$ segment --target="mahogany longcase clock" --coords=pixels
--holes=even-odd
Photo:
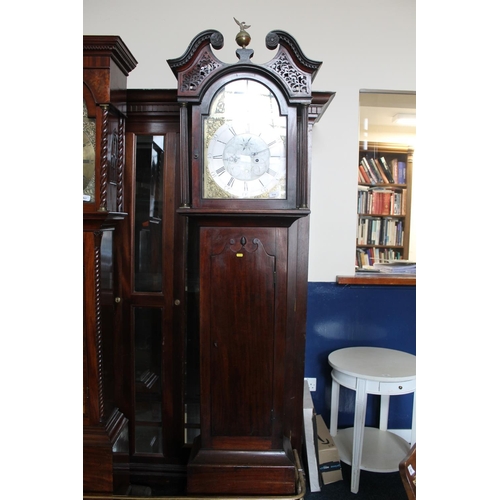
[[[267,49],[277,49],[272,61],[261,65],[252,63],[253,50],[247,48],[250,38],[246,25],[237,21],[241,29],[236,37],[238,62],[231,64],[222,63],[212,51],[223,47],[223,37],[217,30],[204,31],[194,38],[183,56],[167,61],[178,80],[177,96],[181,104],[181,151],[182,203],[178,211],[189,218],[189,245],[194,258],[187,272],[196,276],[198,294],[195,309],[187,313],[198,318],[200,349],[200,396],[201,432],[194,444],[187,468],[187,494],[269,495],[292,494],[296,493],[297,463],[293,450],[301,450],[303,377],[306,319],[309,212],[309,107],[312,101],[311,84],[321,64],[306,58],[292,36],[282,31],[272,31],[266,38]]]
[[[115,252],[115,236],[120,222],[128,215],[123,212],[123,183],[127,77],[138,63],[119,36],[83,36],[83,284],[84,290],[83,323],[83,488],[85,493],[108,494],[126,489],[128,481],[128,470],[115,471],[128,450],[128,420],[116,404],[114,389],[114,355],[116,333],[120,326],[120,293],[116,274],[119,267],[119,253]]]

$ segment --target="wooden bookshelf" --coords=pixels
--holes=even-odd
[[[413,148],[405,145],[377,142],[360,142],[358,176],[358,219],[356,253],[356,265],[360,267],[393,260],[408,259],[409,253],[411,210],[412,175],[413,165]]]

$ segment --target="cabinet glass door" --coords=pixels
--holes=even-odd
[[[136,145],[135,219],[134,237],[135,245],[135,257],[134,261],[135,277],[135,290],[141,292],[160,292],[162,288],[162,229],[164,141],[164,136],[138,135]]]
[[[135,394],[135,453],[163,453],[162,436],[162,365],[161,361],[162,345],[162,316],[160,308],[136,307],[134,311],[134,338],[135,350],[134,354]]]
[[[124,207],[129,216],[124,224],[123,243],[121,283],[124,291],[124,306],[122,355],[120,359],[122,378],[116,392],[123,394],[122,404],[129,420],[130,460],[130,476],[132,481],[143,484],[159,480],[185,464],[190,450],[184,447],[183,367],[184,363],[184,260],[183,253],[185,218],[178,216],[176,211],[179,206],[178,166],[179,156],[179,126],[176,120],[150,123],[147,115],[131,113],[127,121],[126,140],[126,156],[127,168],[124,173]]]

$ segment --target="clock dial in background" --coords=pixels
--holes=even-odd
[[[90,138],[88,134],[84,130],[83,135],[83,189],[85,190],[94,175],[95,171],[95,150]]]
[[[86,105],[84,100],[83,105],[83,184],[83,201],[90,202],[95,201],[95,132],[95,121],[88,118],[88,114]]]

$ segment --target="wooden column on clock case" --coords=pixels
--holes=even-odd
[[[120,326],[121,311],[119,282],[116,275],[119,265],[119,254],[115,250],[115,234],[126,215],[123,211],[123,182],[127,76],[137,63],[121,39],[116,36],[83,36],[83,74],[84,128],[95,156],[91,159],[94,169],[85,183],[85,156],[84,161],[83,243],[84,298],[83,311],[83,487],[84,493],[99,494],[109,494],[126,491],[128,484],[128,475],[126,467],[120,467],[120,461],[126,462],[128,458],[127,419],[115,404],[114,385],[114,372],[116,334]]]
[[[250,37],[241,23],[236,40],[242,48],[236,51],[239,61],[233,64],[223,63],[212,51],[223,46],[223,36],[215,30],[204,31],[194,38],[182,57],[167,61],[178,80],[177,96],[183,107],[181,113],[181,164],[183,184],[181,205],[177,212],[189,218],[189,244],[194,260],[188,263],[188,272],[197,273],[198,307],[187,313],[199,317],[201,434],[193,446],[188,466],[187,494],[212,495],[291,495],[297,492],[297,464],[293,450],[302,451],[302,406],[306,320],[308,245],[309,238],[310,128],[335,94],[325,92],[314,106],[311,84],[321,64],[306,57],[292,36],[282,31],[272,31],[266,38],[267,49],[277,49],[272,60],[262,65],[252,64],[253,50],[247,48]],[[208,115],[222,88],[239,80],[262,84],[278,103],[280,116],[286,116],[285,137],[286,171],[285,196],[266,193],[253,197],[231,195],[230,191],[205,190],[208,173],[206,168]],[[237,133],[246,141],[259,142],[249,137],[255,133]]]

